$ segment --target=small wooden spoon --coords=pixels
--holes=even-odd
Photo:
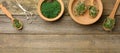
[[[5,14],[11,19],[12,23],[14,23],[15,18],[13,18],[10,12],[1,4],[0,3],[0,7]],[[21,21],[17,19],[21,25],[18,29],[16,26],[16,29],[21,30],[23,27],[23,25]]]
[[[116,2],[113,9],[111,13],[107,18],[114,20],[115,20],[115,15],[119,5],[120,1],[120,0],[116,0]],[[103,29],[106,31],[111,31],[114,27],[113,25],[112,29],[107,28],[103,25]],[[105,20],[103,24],[105,23],[106,20]]]

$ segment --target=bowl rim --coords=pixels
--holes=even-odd
[[[62,0],[56,0],[60,3],[61,7],[61,10],[57,17],[53,18],[50,19],[50,18],[45,17],[42,13],[40,9],[41,9],[41,7],[42,3],[46,0],[39,0],[37,8],[37,11],[40,17],[41,18],[46,21],[55,21],[59,19],[60,19],[64,12],[64,5]]]
[[[77,23],[83,25],[89,25],[93,24],[99,20],[102,15],[103,11],[103,4],[101,0],[100,0],[101,12],[98,13],[101,15],[97,15],[100,17],[98,18],[94,21],[90,23],[83,23],[77,20],[73,14],[72,9],[72,5],[74,1],[75,0],[70,0],[68,6],[68,11],[72,19]]]

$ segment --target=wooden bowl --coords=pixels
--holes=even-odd
[[[89,11],[87,9],[87,11],[84,15],[80,16],[75,16],[74,10],[73,9],[77,3],[79,1],[77,0],[70,0],[69,3],[68,10],[70,15],[74,21],[80,24],[85,25],[89,25],[94,23],[99,20],[101,16],[103,11],[103,7],[102,2],[101,0],[97,0],[93,1],[97,4],[95,5],[99,5],[97,7],[99,11],[98,15],[94,18],[93,18],[89,15]],[[87,0],[89,2],[87,4],[91,3]]]
[[[61,7],[61,11],[58,15],[57,17],[53,18],[48,18],[43,15],[40,9],[41,9],[41,7],[42,3],[46,0],[39,0],[38,6],[38,10],[37,11],[40,17],[46,21],[56,21],[57,20],[63,15],[64,11],[64,5],[62,0],[56,0],[60,3]]]

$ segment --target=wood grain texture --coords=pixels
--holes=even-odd
[[[2,3],[7,7],[5,8],[9,9],[12,14],[19,15],[24,15],[23,11],[17,6],[15,0],[0,0],[0,3]],[[21,0],[17,0],[19,1],[21,5],[23,5],[24,8],[29,11],[34,12],[32,13],[37,14],[36,10],[37,8],[37,4],[39,0],[22,0],[22,3]],[[111,11],[114,5],[115,1],[116,0],[102,0],[104,8],[103,16],[104,15],[108,15]],[[68,15],[68,11],[67,11],[69,0],[63,0],[65,7],[65,15]],[[119,7],[117,14],[118,15],[120,15],[120,11],[119,13],[120,9]],[[3,14],[1,10],[0,13],[1,14]],[[31,4],[32,4],[32,5],[31,6]]]
[[[120,47],[119,42],[120,44],[120,36],[118,35],[62,35],[64,36],[58,35],[33,35],[35,36],[31,35],[11,35],[7,34],[7,35],[2,34],[0,37],[0,51],[3,53],[82,53],[80,52],[85,53],[119,53]]]
[[[120,17],[119,19],[120,16],[115,16],[117,17],[116,22],[117,20],[115,28],[113,31],[114,32],[108,33],[110,32],[105,32],[102,28],[102,24],[104,19],[106,16],[101,17],[101,19],[99,21],[92,25],[88,26],[86,26],[80,25],[73,21],[70,17],[71,16],[64,16],[59,20],[56,22],[47,22],[43,20],[40,18],[38,17],[40,16],[34,16],[36,17],[32,19],[33,21],[30,25],[28,20],[27,22],[25,18],[24,20],[24,16],[13,16],[23,21],[24,25],[24,29],[20,31],[19,31],[14,28],[13,27],[9,19],[5,16],[0,16],[1,17],[0,20],[0,29],[1,29],[0,33],[9,33],[16,34],[14,33],[21,34],[46,34],[50,35],[49,34],[53,35],[54,34],[58,34],[63,35],[68,34],[72,35],[71,34],[75,35],[75,34],[79,35],[84,34],[120,34],[120,27],[119,29],[120,21],[119,22]]]
[[[61,19],[55,22],[47,22],[43,20],[40,18],[39,17],[36,12],[36,6],[38,1],[39,0],[24,0],[24,1],[20,3],[25,6],[24,7],[30,11],[35,13],[35,14],[32,19],[33,21],[32,23],[28,23],[30,22],[26,20],[24,14],[16,5],[14,1],[15,0],[0,0],[1,3],[5,3],[3,4],[8,8],[11,13],[12,11],[13,16],[16,18],[20,19],[24,24],[24,29],[20,31],[19,31],[14,28],[13,27],[10,20],[0,11],[0,53],[120,53],[120,20],[120,7],[118,11],[117,10],[116,19],[116,25],[114,30],[112,31],[114,32],[105,32],[102,28],[102,24],[104,19],[108,16],[112,9],[114,5],[115,1],[116,0],[102,0],[102,1],[104,5],[104,11],[102,16],[100,20],[94,24],[89,26],[83,26],[78,24],[72,20],[68,13],[67,8],[69,0],[63,0],[65,5],[65,12]],[[27,4],[32,4],[31,6]],[[34,5],[35,7],[33,7]]]

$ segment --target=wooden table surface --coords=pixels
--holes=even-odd
[[[102,23],[105,17],[108,16],[112,9],[114,5],[115,1],[116,0],[102,0],[102,1],[104,5],[104,11],[102,16],[100,20],[94,24],[89,26],[86,26],[80,25],[73,21],[69,15],[67,9],[68,4],[69,0],[63,0],[65,5],[65,12],[63,16],[61,19],[55,22],[47,22],[41,19],[36,12],[36,8],[38,0],[25,0],[20,3],[27,9],[35,14],[32,19],[32,23],[28,23],[30,22],[26,20],[25,17],[24,13],[19,9],[14,0],[0,0],[3,4],[5,4],[7,8],[13,15],[15,17],[23,21],[24,25],[24,29],[20,31],[19,31],[12,27],[12,25],[10,21],[4,13],[3,14],[1,10],[0,13],[0,53],[120,53],[120,17],[120,7],[118,11],[117,10],[116,19],[116,25],[114,30],[112,31],[114,32],[105,32],[102,28]]]

